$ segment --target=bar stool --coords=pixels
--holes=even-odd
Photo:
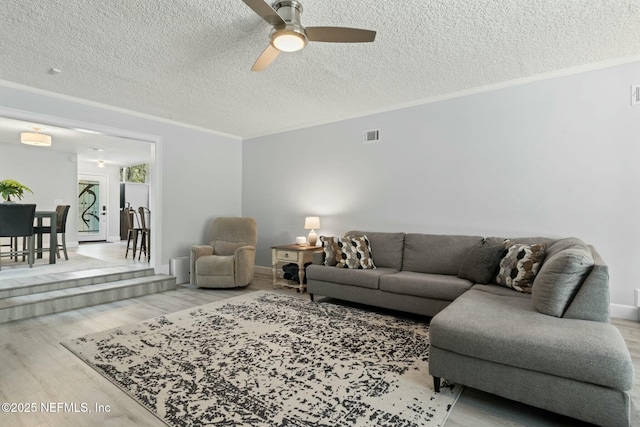
[[[139,225],[139,220],[137,217],[137,213],[133,208],[129,208],[126,216],[128,221],[127,246],[125,254],[125,258],[127,259],[131,241],[133,244],[133,259],[135,259],[137,247],[138,238],[143,231],[143,228],[139,226],[136,227],[136,221]]]
[[[145,207],[139,207],[138,210],[140,222],[141,230],[141,244],[140,251],[138,257],[138,261],[144,249],[144,251],[148,263],[150,260],[150,233],[150,210]]]

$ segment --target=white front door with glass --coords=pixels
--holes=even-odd
[[[107,183],[107,177],[95,175],[79,175],[78,178],[78,241],[102,241],[106,240],[107,232],[106,228],[107,222],[107,199],[106,195]]]

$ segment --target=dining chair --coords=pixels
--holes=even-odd
[[[138,256],[138,260],[139,260],[144,250],[148,263],[150,260],[150,236],[151,232],[150,227],[150,210],[147,208],[142,206],[138,208],[138,213],[140,221],[141,233],[141,244],[140,251]]]
[[[38,252],[42,252],[55,249],[57,254],[57,257],[60,258],[60,248],[62,248],[66,260],[69,260],[68,256],[66,242],[66,226],[68,214],[71,205],[57,205],[56,210],[57,217],[56,226],[57,236],[61,236],[61,243],[55,242],[50,242],[49,249],[43,248],[35,250]],[[45,234],[51,234],[51,229],[50,225],[34,226],[34,234],[39,237]]]
[[[17,250],[17,245],[11,248],[8,253],[4,253],[0,252],[0,259],[3,257],[16,257],[19,255],[27,255],[30,269],[33,265],[34,259],[34,249],[35,243],[33,221],[34,223],[36,204],[0,204],[0,237],[9,237],[13,238],[22,237],[26,237],[26,245],[23,244],[22,250]]]

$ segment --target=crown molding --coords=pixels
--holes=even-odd
[[[234,140],[243,141],[241,136],[226,133],[207,128],[148,114],[110,105],[58,93],[17,83],[4,80],[0,80],[0,86],[12,89],[20,90],[61,100],[111,111],[163,123],[199,131]]]

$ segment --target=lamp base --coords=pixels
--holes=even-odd
[[[312,228],[308,235],[307,242],[308,245],[311,246],[316,246],[317,240],[317,236],[314,230]]]

